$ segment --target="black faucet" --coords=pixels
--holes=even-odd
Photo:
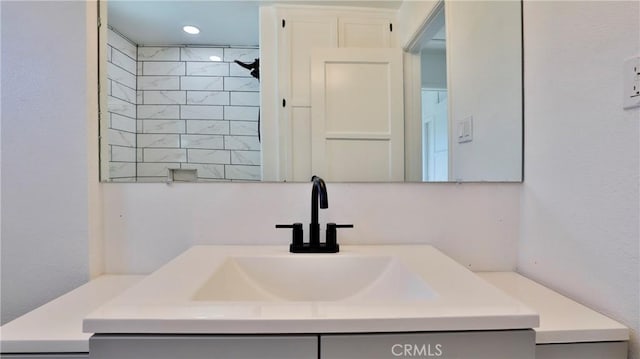
[[[318,214],[319,210],[318,207],[324,209],[328,208],[328,196],[325,183],[323,179],[317,176],[313,176],[311,180],[313,184],[311,198],[311,222],[309,226],[310,234],[310,247],[320,247],[320,226],[318,220]]]
[[[325,209],[328,208],[328,197],[326,185],[323,179],[317,176],[313,176],[311,180],[313,183],[311,201],[311,222],[309,226],[310,233],[310,237],[309,243],[304,243],[303,238],[303,228],[302,223],[295,223],[291,225],[276,225],[276,228],[293,228],[292,238],[292,242],[290,246],[290,252],[295,253],[335,253],[339,252],[339,246],[336,239],[336,228],[353,228],[352,224],[340,225],[333,223],[327,223],[326,240],[323,244],[320,241],[320,225],[318,219],[318,212],[319,208]]]

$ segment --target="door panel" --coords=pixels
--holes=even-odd
[[[290,83],[290,87],[282,90],[291,106],[310,106],[310,56],[313,48],[326,48],[337,47],[337,18],[328,16],[293,16],[280,19],[286,23],[281,30],[283,32],[282,41],[279,45],[281,62],[280,73],[289,75],[289,79],[283,83]]]
[[[327,89],[325,102],[326,126],[326,132],[358,132],[363,130],[386,133],[390,132],[390,122],[387,116],[378,116],[389,112],[389,91],[391,78],[388,69],[388,64],[382,63],[363,64],[359,62],[345,63],[325,63],[325,76]],[[366,96],[362,96],[363,91],[366,91]],[[371,87],[363,89],[363,85]]]
[[[339,47],[379,48],[387,48],[391,47],[391,40],[390,21],[386,19],[358,18],[339,18]]]
[[[384,166],[380,166],[379,163],[386,163],[390,162],[390,142],[386,140],[381,141],[373,140],[341,139],[328,139],[326,146],[326,152],[327,170],[326,177],[334,181],[361,181],[365,178],[390,178],[389,168]],[[344,153],[350,153],[346,157]]]
[[[311,107],[296,107],[292,109],[292,137],[291,139],[293,151],[289,151],[291,156],[292,169],[291,170],[292,176],[289,180],[297,182],[305,182],[310,180],[312,175],[311,168]]]
[[[369,182],[404,181],[404,127],[402,69],[402,53],[400,49],[317,49],[312,52],[312,122],[311,127],[312,149],[312,172],[329,180],[367,181]],[[338,167],[348,172],[337,173]]]

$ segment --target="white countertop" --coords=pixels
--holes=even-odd
[[[563,343],[586,342],[619,341],[627,341],[629,337],[629,329],[623,325],[593,310],[516,273],[510,272],[477,272],[479,276],[537,311],[540,315],[540,325],[535,328],[536,334],[536,343]]]
[[[538,313],[489,284],[467,269],[429,245],[397,245],[392,246],[342,246],[339,254],[290,254],[286,246],[195,246],[145,278],[137,285],[91,313],[84,320],[84,331],[94,333],[195,333],[230,334],[305,333],[388,332],[522,329],[538,327]],[[287,262],[294,258],[345,258],[390,256],[398,259],[420,277],[436,293],[432,298],[406,303],[365,301],[354,303],[335,301],[237,301],[194,300],[195,295],[224,264],[227,258],[246,255],[271,257]],[[346,272],[339,276],[348,278],[350,273]]]
[[[0,327],[0,346],[3,353],[23,353],[88,352],[88,340],[92,333],[82,333],[82,320],[90,312],[140,281],[145,277],[137,275],[104,275],[54,300],[15,320]],[[540,314],[540,325],[534,328],[536,332],[537,344],[615,341],[626,341],[629,337],[629,330],[623,325],[516,273],[510,272],[478,272],[478,276],[525,304]],[[162,319],[155,324],[161,325]]]
[[[53,353],[57,352],[76,353],[89,352],[88,340],[92,333],[82,333],[82,320],[87,314],[141,280],[143,276],[137,275],[103,275],[52,301],[0,327],[0,353]]]

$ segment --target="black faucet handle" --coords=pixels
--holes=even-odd
[[[276,224],[275,227],[276,228],[278,229],[285,228],[302,229],[303,225],[302,223],[298,222],[291,224]]]
[[[336,228],[354,228],[354,225],[352,224],[344,224],[328,223],[327,226],[328,229],[330,226]]]
[[[303,224],[299,222],[295,222],[297,223],[289,224],[276,224],[275,228],[280,229],[285,228],[289,228],[293,229],[292,234],[292,241],[291,246],[294,247],[302,247],[303,245]]]
[[[337,242],[337,228],[354,228],[353,224],[345,224],[327,223],[326,232],[326,247],[330,249],[335,249],[335,253],[339,251],[339,246]]]

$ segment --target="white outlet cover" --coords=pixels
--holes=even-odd
[[[640,107],[640,55],[629,59],[624,62],[623,77],[623,109],[631,109],[636,107]]]

